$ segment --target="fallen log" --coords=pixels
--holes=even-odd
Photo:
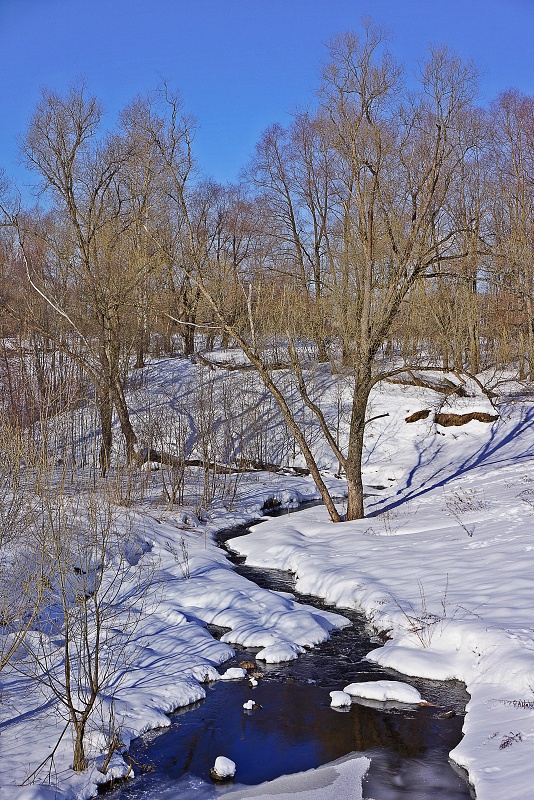
[[[141,464],[153,462],[179,469],[186,467],[198,467],[206,469],[218,474],[237,474],[245,472],[262,471],[291,474],[299,476],[306,476],[310,474],[309,469],[301,467],[282,466],[251,459],[237,459],[235,466],[212,462],[206,462],[201,459],[182,459],[165,452],[161,452],[147,448],[140,453],[138,457]]]
[[[425,409],[420,411],[415,412],[407,417],[405,418],[405,422],[409,423],[413,423],[423,419],[427,419],[431,412],[430,409]]]
[[[485,423],[492,423],[498,419],[498,415],[493,415],[487,412],[475,412],[477,411],[463,414],[445,413],[437,413],[434,419],[435,423],[444,427],[457,426],[461,426],[472,421],[477,421]]]

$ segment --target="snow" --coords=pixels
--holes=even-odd
[[[221,680],[234,680],[243,679],[247,674],[246,670],[242,668],[228,668],[220,677]]]
[[[380,680],[375,681],[352,683],[345,687],[343,691],[350,697],[367,699],[382,702],[390,701],[409,704],[419,704],[423,701],[420,693],[415,688],[408,684],[398,681]]]
[[[0,788],[0,800],[11,800],[16,797],[19,800],[55,800],[58,796],[56,789],[52,786],[43,785],[22,787],[5,785]]]
[[[330,691],[331,702],[331,706],[335,708],[345,707],[351,705],[352,701],[352,698],[350,694],[344,691]]]
[[[390,417],[373,423],[369,448],[372,455],[364,469],[368,485],[392,486],[386,494],[372,488],[365,520],[335,526],[320,507],[287,518],[263,522],[250,535],[228,543],[254,565],[290,570],[295,574],[297,591],[316,594],[334,605],[362,609],[377,630],[387,632],[390,641],[367,656],[379,664],[405,674],[443,680],[456,678],[465,682],[470,696],[462,741],[451,754],[452,759],[467,770],[479,799],[492,800],[502,797],[530,798],[529,764],[534,756],[534,615],[530,553],[534,550],[532,515],[534,438],[531,423],[534,411],[530,402],[501,404],[499,421],[489,425],[474,421],[462,428],[444,429],[436,436],[436,425],[425,420],[409,425],[402,422],[409,413],[430,406],[429,391],[400,386],[382,387],[373,399],[375,415],[388,408]],[[487,410],[487,399],[476,397],[476,404],[462,397],[453,410]]]
[[[219,777],[224,778],[233,777],[236,772],[236,766],[235,762],[228,758],[224,756],[218,756],[215,761],[213,769],[214,771]]]
[[[239,800],[246,798],[266,798],[270,800],[287,800],[288,795],[305,798],[303,800],[357,800],[362,798],[361,783],[369,766],[369,760],[364,757],[349,757],[312,770],[288,776],[284,776],[256,787],[229,792],[227,796],[229,800]]]
[[[292,571],[298,591],[318,596],[335,606],[362,610],[377,633],[387,634],[388,642],[369,653],[370,660],[405,675],[465,681],[470,696],[462,739],[450,757],[467,771],[478,800],[528,800],[532,795],[530,768],[534,758],[534,615],[532,570],[534,494],[534,402],[528,397],[499,401],[499,419],[491,425],[475,421],[461,427],[438,429],[432,418],[435,411],[496,413],[476,382],[465,382],[465,396],[444,396],[430,388],[380,383],[372,393],[369,416],[380,417],[367,426],[364,480],[368,490],[365,520],[333,525],[322,506],[260,522],[248,536],[232,539],[229,545],[252,565]],[[139,564],[149,561],[156,566],[158,597],[140,626],[134,663],[121,677],[113,702],[125,745],[143,732],[169,725],[169,712],[205,697],[204,683],[222,679],[244,679],[247,671],[220,668],[239,644],[260,649],[256,657],[271,663],[297,658],[306,649],[327,639],[331,631],[349,624],[345,617],[296,603],[290,595],[261,589],[235,573],[212,537],[216,531],[262,518],[264,503],[271,498],[289,504],[319,496],[310,477],[259,472],[241,476],[232,499],[222,493],[214,499],[204,522],[197,522],[193,508],[157,509],[149,503],[135,510],[148,547]],[[64,736],[54,756],[53,786],[47,786],[42,772],[33,786],[20,785],[56,745],[64,725],[53,702],[9,668],[1,674],[0,800],[47,800],[52,797],[79,800],[93,796],[102,777],[95,764],[108,750],[95,721],[88,734],[88,752],[94,766],[81,775],[71,772],[71,736]],[[318,800],[361,796],[361,780],[369,762],[364,758],[353,758],[258,787],[230,792],[232,797],[276,797],[291,793]],[[148,383],[154,404],[173,394],[186,404],[198,368],[180,360],[163,360],[150,366]],[[349,381],[328,375],[317,375],[316,393],[325,407],[336,410],[340,396],[347,401]],[[344,482],[337,475],[338,464],[315,434],[313,445],[326,481],[343,506]],[[268,415],[268,461],[289,450],[286,430],[276,426]],[[148,400],[140,393],[129,399],[141,426]],[[404,418],[424,408],[432,411],[428,418],[408,425]],[[118,753],[112,760],[113,774],[126,774],[128,767]],[[373,684],[358,684],[358,692],[376,691],[375,700],[390,699]],[[164,468],[155,473],[149,467],[142,480],[160,481]],[[219,642],[205,626],[213,625],[225,630]],[[286,465],[304,465],[298,451]],[[223,380],[237,382],[243,377],[232,371]],[[340,440],[346,435],[346,421],[340,420]],[[222,381],[221,370],[214,371],[213,381]],[[396,702],[419,702],[402,696]],[[397,693],[404,684],[392,680]]]

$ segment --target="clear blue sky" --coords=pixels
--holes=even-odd
[[[85,77],[89,89],[103,101],[111,127],[119,110],[136,95],[156,86],[163,78],[180,91],[187,110],[194,114],[200,125],[196,143],[197,158],[204,171],[220,182],[233,181],[252,153],[261,132],[272,122],[288,123],[292,109],[312,101],[325,55],[325,42],[334,34],[359,27],[364,14],[391,30],[390,50],[410,69],[415,67],[429,43],[446,43],[463,56],[474,60],[481,72],[481,102],[488,102],[502,90],[512,86],[534,95],[534,0],[0,0],[0,166],[22,186],[30,181],[29,177],[18,164],[18,138],[25,130],[43,85],[61,92],[78,77]]]

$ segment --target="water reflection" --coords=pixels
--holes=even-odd
[[[265,677],[254,690],[243,681],[216,684],[208,689],[206,700],[174,715],[171,728],[157,737],[152,734],[137,741],[131,752],[134,762],[152,765],[155,773],[137,778],[112,796],[136,800],[147,797],[148,787],[153,798],[187,774],[190,780],[205,781],[217,755],[226,755],[237,764],[236,782],[249,785],[273,779],[283,774],[310,769],[356,751],[372,752],[374,756],[365,796],[381,800],[387,796],[426,800],[433,798],[439,785],[440,797],[449,800],[470,797],[466,785],[447,765],[447,752],[461,737],[461,716],[446,721],[437,719],[438,709],[425,707],[386,710],[353,703],[348,713],[340,714],[330,708],[328,690],[313,684],[290,683]],[[243,711],[243,702],[252,698],[263,707],[253,712]],[[383,794],[394,790],[397,794]]]

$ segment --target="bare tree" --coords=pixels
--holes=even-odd
[[[421,69],[419,94],[401,93],[400,72],[383,48],[383,34],[369,23],[362,38],[347,33],[333,41],[321,91],[321,107],[314,125],[314,135],[321,137],[321,144],[298,149],[299,157],[282,153],[282,135],[274,130],[262,144],[260,172],[273,200],[262,209],[267,218],[264,230],[274,216],[275,225],[290,245],[295,265],[287,281],[275,280],[248,260],[242,264],[239,277],[248,331],[238,329],[210,282],[212,264],[209,238],[196,236],[193,208],[191,134],[187,119],[180,116],[177,100],[166,93],[157,115],[146,116],[145,130],[159,152],[189,254],[182,267],[198,289],[219,324],[240,345],[275,398],[334,520],[341,519],[319,473],[313,453],[281,384],[273,374],[272,349],[272,328],[265,311],[275,304],[282,320],[285,353],[303,402],[316,417],[330,447],[344,469],[348,485],[348,520],[363,516],[362,455],[368,400],[371,388],[391,371],[381,362],[382,350],[396,317],[417,281],[435,274],[438,265],[465,258],[465,220],[459,220],[452,206],[452,186],[480,134],[471,104],[475,89],[474,71],[444,49],[433,51]],[[299,297],[307,280],[304,259],[313,264],[313,248],[301,237],[302,218],[318,216],[311,242],[326,251],[311,295],[321,308],[327,305],[329,320],[354,380],[348,449],[342,453],[321,409],[308,390],[297,339],[305,328]],[[310,162],[317,158],[328,166],[326,204],[313,201],[302,189],[303,182],[287,175],[290,164],[294,177],[297,162],[310,181]]]
[[[453,263],[463,254],[464,223],[456,219],[451,206],[451,188],[457,174],[477,140],[477,129],[470,105],[474,93],[473,72],[445,50],[434,50],[421,70],[421,91],[397,103],[399,72],[385,52],[377,59],[382,34],[370,25],[363,41],[348,34],[333,42],[331,61],[325,72],[322,111],[325,131],[338,158],[337,176],[340,196],[339,255],[335,276],[335,306],[339,314],[344,353],[349,354],[355,377],[348,450],[341,460],[348,478],[348,519],[363,516],[363,491],[361,481],[361,464],[367,404],[371,387],[388,375],[389,367],[381,362],[381,351],[394,321],[417,281],[435,273],[438,264]]]
[[[510,339],[518,343],[514,355],[519,358],[522,378],[527,374],[530,380],[534,380],[534,307],[533,298],[534,276],[533,247],[534,225],[533,179],[534,169],[534,98],[523,95],[516,91],[509,91],[502,94],[492,106],[491,117],[493,167],[492,219],[494,234],[493,249],[495,267],[493,275],[493,282],[501,297],[500,323]],[[524,368],[525,354],[529,373]],[[506,308],[510,312],[507,319],[505,314]]]
[[[328,347],[329,317],[326,265],[332,258],[329,221],[334,200],[332,174],[333,170],[332,153],[317,121],[308,114],[300,114],[288,130],[276,125],[266,130],[259,143],[249,173],[259,195],[263,220],[263,238],[269,241],[267,264],[273,279],[285,285],[295,284],[294,303],[299,299],[302,307],[301,327],[316,345],[318,361],[329,361]]]
[[[16,666],[39,683],[45,692],[56,700],[58,707],[73,731],[73,770],[84,770],[87,766],[85,739],[90,721],[104,699],[109,703],[137,651],[135,635],[149,595],[154,563],[143,559],[144,548],[142,540],[136,532],[132,518],[119,519],[108,498],[92,494],[72,499],[48,484],[42,491],[41,543],[51,566],[49,573],[50,588],[33,627],[32,635],[25,639],[26,658]]]
[[[53,213],[37,219],[18,214],[13,221],[17,227],[29,285],[67,334],[61,337],[34,318],[34,327],[83,367],[95,386],[102,427],[101,467],[104,474],[109,467],[112,439],[112,411],[116,409],[124,437],[128,460],[135,459],[137,437],[130,420],[124,389],[132,348],[139,343],[139,330],[144,332],[146,312],[146,280],[155,263],[144,232],[152,188],[150,158],[126,133],[101,137],[99,133],[102,111],[96,99],[89,96],[83,85],[71,89],[65,98],[46,90],[32,120],[23,147],[28,164],[38,172],[53,204]],[[43,255],[35,245],[37,241],[46,249]],[[145,313],[138,314],[139,307],[145,307]]]

